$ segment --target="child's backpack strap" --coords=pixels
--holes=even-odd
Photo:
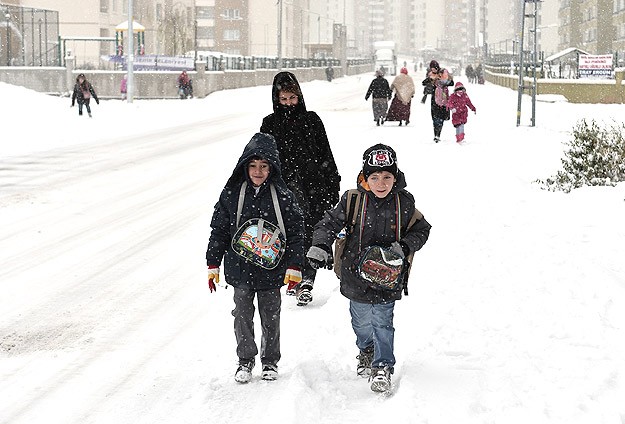
[[[362,202],[363,193],[356,189],[350,189],[347,193],[346,213],[345,236],[336,239],[334,246],[334,271],[337,277],[340,278],[342,262],[342,257],[346,242],[347,236],[352,233],[357,221],[358,211],[359,207]]]
[[[349,189],[348,192],[346,208],[346,233],[349,234],[354,231],[353,230],[355,226],[358,214],[357,211],[360,207],[360,203],[362,200],[362,193],[357,189]]]
[[[270,190],[275,213],[278,221],[278,227],[283,234],[286,240],[286,232],[285,227],[278,200],[276,190],[273,184],[270,184]],[[238,228],[240,219],[242,212],[247,184],[245,180],[242,184],[239,195],[238,203],[237,208],[236,223],[236,227]]]

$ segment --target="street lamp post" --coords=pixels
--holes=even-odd
[[[6,66],[10,66],[10,57],[11,53],[10,38],[10,15],[8,12],[5,14],[6,28],[7,48],[7,62]]]

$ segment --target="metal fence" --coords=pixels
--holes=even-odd
[[[272,69],[278,69],[278,60],[276,57],[254,56],[241,56],[225,54],[219,55],[203,55],[198,59],[198,63],[205,63],[205,70],[210,71],[239,70]],[[331,58],[325,59],[287,58],[282,58],[282,67],[287,68],[302,68],[317,67],[340,66],[340,60]],[[354,66],[361,63],[353,63]]]
[[[59,17],[57,11],[38,9],[0,4],[0,66],[60,66],[59,51]]]

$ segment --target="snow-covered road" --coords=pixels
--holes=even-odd
[[[281,378],[273,384],[256,379],[248,385],[236,385],[231,289],[208,295],[204,258],[212,208],[241,151],[271,107],[269,86],[215,93],[204,100],[136,102],[135,107],[109,100],[94,108],[94,119],[78,118],[63,100],[33,96],[28,105],[45,104],[40,115],[66,123],[60,131],[42,123],[29,127],[8,109],[8,122],[23,132],[24,146],[0,155],[0,423],[359,423],[565,423],[622,424],[625,419],[625,347],[625,268],[622,252],[625,241],[625,186],[580,189],[568,195],[543,191],[532,181],[554,175],[572,124],[582,117],[622,117],[623,105],[578,105],[539,102],[538,127],[515,127],[516,93],[496,86],[467,86],[479,114],[469,116],[466,145],[456,146],[452,127],[446,123],[442,142],[434,145],[428,106],[414,102],[410,127],[374,127],[369,104],[363,100],[371,75],[303,84],[307,105],[324,119],[342,177],[342,189],[352,188],[364,149],[380,141],[393,145],[418,206],[433,225],[431,239],[417,256],[409,295],[396,306],[396,355],[395,396],[380,399],[355,375],[356,351],[346,303],[331,272],[320,273],[311,306],[298,308],[291,297],[283,297]]]

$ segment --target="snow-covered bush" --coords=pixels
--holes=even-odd
[[[573,140],[568,144],[570,148],[565,154],[565,158],[561,160],[564,168],[553,177],[537,181],[549,190],[570,192],[572,189],[587,185],[592,186],[599,186],[612,185],[625,180],[625,125],[615,123],[608,127],[600,127],[594,120],[589,123],[582,119],[573,129]]]

